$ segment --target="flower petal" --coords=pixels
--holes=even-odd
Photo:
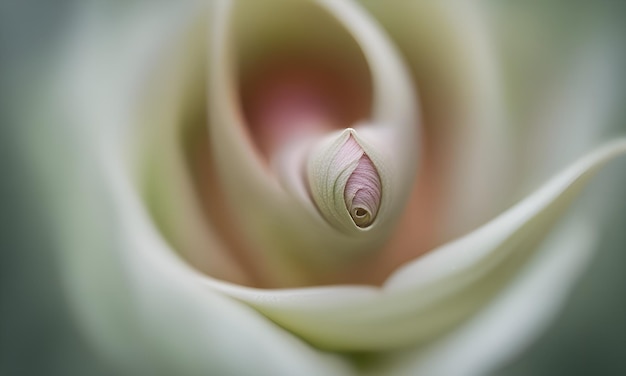
[[[245,120],[238,102],[234,59],[237,52],[233,42],[238,27],[236,14],[239,10],[236,3],[222,2],[215,17],[209,90],[210,114],[209,136],[217,169],[217,178],[226,193],[226,199],[234,214],[241,238],[247,243],[246,247],[255,259],[264,261],[259,263],[260,273],[268,286],[294,286],[321,283],[328,275],[337,274],[345,267],[381,248],[402,211],[411,188],[417,165],[418,128],[415,96],[402,61],[376,23],[353,2],[344,0],[331,2],[324,1],[295,3],[278,1],[272,11],[287,12],[292,7],[315,6],[326,18],[320,22],[338,22],[359,46],[371,71],[374,95],[372,113],[365,125],[343,124],[342,128],[355,127],[363,141],[362,145],[381,175],[382,195],[376,226],[370,226],[367,231],[341,232],[335,226],[329,225],[316,208],[303,181],[306,152],[316,140],[306,140],[289,144],[275,154],[269,170],[259,155],[246,131]]]
[[[202,211],[202,206],[191,177],[183,148],[185,140],[195,124],[187,118],[204,108],[197,102],[202,96],[204,87],[198,85],[198,77],[202,77],[203,62],[201,46],[206,28],[201,24],[207,20],[205,16],[189,20],[190,25],[183,25],[174,37],[181,40],[174,48],[165,47],[159,54],[165,55],[162,64],[154,68],[158,72],[153,75],[160,78],[144,84],[150,86],[149,94],[140,93],[141,100],[136,101],[137,131],[133,138],[137,143],[134,148],[138,157],[137,182],[156,223],[178,252],[197,268],[208,274],[240,283],[251,284],[249,277],[232,252],[225,247],[217,232]]]
[[[597,229],[580,209],[558,228],[537,251],[537,256],[530,261],[503,291],[479,313],[460,326],[453,332],[435,341],[429,346],[387,355],[370,370],[372,374],[401,375],[416,374],[451,375],[484,375],[494,371],[533,342],[555,316],[577,279],[583,272],[594,251]]]
[[[426,256],[408,264],[391,276],[382,289],[363,287],[326,288],[275,291],[240,288],[233,285],[225,285],[207,279],[207,284],[251,304],[276,322],[319,346],[339,350],[379,350],[395,348],[425,341],[443,333],[464,320],[486,303],[504,286],[535,253],[537,246],[598,169],[611,160],[626,153],[626,140],[617,140],[581,159],[556,176],[540,189],[486,225],[459,239],[432,251]]]
[[[66,61],[46,110],[38,123],[35,145],[42,137],[49,141],[44,148],[33,149],[49,200],[52,216],[59,235],[59,255],[71,304],[76,308],[80,322],[108,359],[119,362],[134,374],[313,374],[352,375],[351,366],[341,356],[323,353],[283,330],[250,308],[198,285],[196,273],[168,245],[155,225],[136,186],[135,171],[121,145],[136,126],[136,95],[148,87],[139,78],[146,69],[146,53],[163,42],[198,14],[207,11],[206,5],[179,3],[128,10],[132,15],[128,21],[116,24],[119,35],[111,36],[112,17],[103,9],[90,3],[80,15],[85,18],[70,60]]]

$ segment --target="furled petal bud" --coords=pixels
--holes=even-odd
[[[361,144],[363,141],[358,139],[355,129],[348,128],[340,133],[332,135],[321,143],[311,154],[308,161],[308,178],[310,193],[317,207],[321,213],[333,226],[346,230],[360,229],[365,230],[372,226],[378,213],[382,197],[382,182],[376,166]]]
[[[215,166],[213,180],[224,195],[225,218],[232,218],[232,224],[224,228],[237,228],[239,233],[230,240],[241,243],[242,259],[248,258],[262,286],[299,286],[345,279],[339,271],[349,267],[360,268],[354,260],[373,254],[387,242],[404,210],[416,176],[420,159],[420,131],[419,102],[414,91],[410,74],[401,57],[378,24],[362,9],[350,2],[321,1],[306,9],[305,2],[293,2],[293,8],[280,1],[280,17],[261,6],[256,10],[237,6],[238,2],[220,2],[216,10],[208,69],[208,147]],[[345,54],[345,61],[363,70],[358,81],[365,83],[366,89],[361,93],[359,84],[353,87],[366,97],[363,108],[352,114],[342,110],[351,106],[350,100],[332,100],[312,117],[298,106],[287,108],[281,105],[279,112],[297,110],[294,117],[257,116],[281,101],[270,97],[247,95],[246,88],[256,86],[249,78],[259,74],[260,83],[275,62],[267,59],[269,68],[265,71],[265,57],[281,51],[289,65],[311,55],[332,56],[345,45],[351,52]],[[304,52],[281,38],[274,39],[276,27],[293,14],[311,13],[318,10],[315,22],[293,29],[312,40],[325,41],[325,34],[316,31],[334,26],[345,40],[336,48],[321,42],[319,50]],[[365,198],[366,190],[346,201],[346,187],[363,154],[368,157],[380,181],[377,199]],[[351,135],[364,152],[342,169],[333,159]],[[299,86],[324,102],[334,96],[315,93],[317,85]],[[262,137],[277,129],[289,129],[288,134],[272,135],[273,143],[265,143]],[[308,72],[307,64],[293,64],[294,72]],[[311,72],[326,72],[323,63],[313,64]],[[264,47],[252,42],[260,38],[270,44]],[[259,85],[264,89],[282,86],[272,79],[272,86]],[[289,78],[288,69],[281,72],[280,78]],[[369,216],[360,213],[367,203]],[[350,207],[355,209],[356,221],[350,214]],[[223,218],[216,214],[216,222],[224,223]],[[283,56],[278,56],[278,65],[282,64]],[[263,97],[262,101],[245,100]],[[250,68],[256,62],[261,62],[258,67]]]
[[[381,194],[381,182],[377,171],[373,163],[353,137],[351,135],[340,150],[338,157],[360,155],[357,166],[348,179],[344,193],[344,199],[349,212],[356,225],[361,228],[368,227],[375,219],[380,204]]]

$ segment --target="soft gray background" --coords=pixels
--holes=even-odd
[[[13,0],[0,2],[0,174],[0,375],[110,375],[119,373],[100,359],[80,333],[67,306],[60,284],[58,267],[53,254],[54,235],[46,225],[46,213],[41,210],[40,190],[15,136],[17,130],[27,126],[16,121],[13,109],[15,96],[29,80],[28,72],[35,71],[50,51],[71,14],[72,1]],[[611,221],[604,230],[601,249],[585,276],[576,287],[572,297],[555,323],[534,346],[513,363],[495,374],[504,375],[626,375],[626,192],[626,180],[616,192],[617,203],[611,207]],[[624,162],[602,174],[623,173]],[[626,126],[615,124],[616,133],[626,134]]]

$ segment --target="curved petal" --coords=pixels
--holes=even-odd
[[[430,374],[435,375],[483,375],[490,374],[533,342],[553,319],[592,256],[597,237],[596,228],[581,211],[577,210],[576,214],[558,228],[537,251],[537,256],[530,261],[503,291],[478,314],[451,333],[427,346],[386,356],[370,369],[371,374],[400,375]]]
[[[626,140],[617,140],[584,157],[556,176],[536,192],[481,228],[457,240],[434,250],[426,256],[408,264],[392,275],[381,289],[354,287],[279,291],[248,289],[207,280],[208,286],[219,289],[233,296],[248,302],[276,322],[320,346],[337,350],[379,350],[395,348],[425,341],[443,333],[464,320],[486,303],[506,284],[533,255],[538,245],[598,169],[611,160],[626,153]]]
[[[161,63],[155,67],[152,76],[160,78],[142,83],[148,87],[144,93],[138,94],[135,111],[137,124],[135,132],[128,132],[136,142],[132,149],[138,160],[136,169],[137,183],[155,222],[171,244],[193,265],[207,274],[245,284],[251,284],[249,277],[237,259],[224,245],[216,233],[215,227],[206,217],[189,173],[185,154],[183,150],[185,138],[197,137],[192,132],[197,120],[190,117],[203,110],[203,86],[201,82],[204,58],[203,49],[208,11],[197,15],[193,15],[172,33],[179,43],[159,47],[156,53]],[[145,55],[140,55],[137,59],[143,59]]]
[[[63,66],[50,106],[43,115],[46,121],[39,121],[37,139],[49,135],[47,148],[34,150],[51,206],[51,214],[60,235],[60,257],[69,296],[85,329],[109,356],[136,373],[147,374],[175,373],[180,374],[353,374],[351,367],[341,356],[323,353],[283,330],[247,306],[202,287],[194,274],[166,243],[152,221],[136,188],[134,172],[124,147],[135,127],[136,94],[147,88],[141,78],[146,69],[145,53],[172,35],[172,31],[198,13],[206,11],[206,5],[178,4],[136,8],[127,23],[116,24],[119,35],[112,35],[109,28],[113,22],[104,9],[87,7],[77,44],[70,46],[73,53]]]
[[[305,158],[288,148],[288,153],[278,154],[274,165],[278,167],[275,173],[267,168],[259,156],[247,134],[242,112],[238,105],[233,45],[236,3],[220,1],[213,28],[212,63],[210,67],[209,96],[211,118],[209,126],[209,138],[213,148],[218,180],[222,185],[241,232],[240,237],[247,241],[249,251],[256,260],[266,260],[258,266],[270,286],[288,286],[314,284],[357,260],[362,259],[381,247],[388,237],[404,206],[412,184],[417,162],[417,104],[405,67],[388,40],[372,19],[353,2],[343,0],[294,3],[298,6],[313,5],[321,8],[333,22],[338,22],[360,47],[370,68],[374,88],[373,109],[367,126],[360,127],[359,134],[366,142],[366,150],[380,170],[383,188],[377,224],[366,231],[342,232],[325,220],[311,203],[311,197],[299,181],[304,175],[300,161]],[[279,1],[271,10],[280,12],[295,4]]]
[[[425,144],[425,148],[434,170],[417,182],[434,186],[435,196],[426,188],[429,198],[428,206],[437,205],[430,215],[441,224],[430,230],[437,235],[429,246],[441,244],[485,223],[513,203],[516,198],[511,195],[512,190],[513,152],[517,142],[511,128],[501,70],[492,35],[480,5],[475,2],[461,2],[453,0],[431,1],[414,1],[392,0],[384,2],[364,0],[364,5],[387,31],[406,60],[420,93]],[[421,242],[419,238],[413,237],[413,243]],[[430,220],[421,226],[428,226]],[[412,224],[420,220],[413,219]]]

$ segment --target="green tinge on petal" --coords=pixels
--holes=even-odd
[[[37,126],[36,142],[46,135],[46,147],[36,149],[39,172],[50,209],[49,217],[58,233],[60,266],[69,302],[75,310],[81,328],[87,332],[105,360],[120,364],[129,374],[154,374],[167,373],[191,375],[224,374],[293,375],[354,375],[352,367],[342,356],[321,352],[280,328],[248,307],[197,284],[196,272],[183,262],[158,231],[135,184],[134,172],[125,153],[120,153],[120,143],[136,125],[132,106],[145,81],[138,79],[153,62],[154,48],[174,33],[171,29],[207,10],[204,3],[199,9],[184,2],[152,7],[129,14],[128,23],[109,17],[97,7],[87,14],[95,18],[80,24],[85,26],[72,50],[74,59],[65,60],[55,93],[46,93],[50,108],[44,109],[45,121],[34,122]],[[100,25],[116,25],[115,43],[111,43],[111,30]],[[58,174],[58,165],[65,165],[63,179]],[[59,96],[58,92],[82,95]]]
[[[426,256],[407,265],[391,276],[381,289],[367,287],[317,288],[279,291],[248,289],[230,285],[226,286],[207,281],[210,285],[250,304],[284,327],[317,345],[328,349],[351,351],[369,351],[386,350],[423,342],[443,333],[463,321],[486,304],[505,286],[534,255],[538,246],[597,171],[608,162],[626,153],[626,140],[617,140],[584,157],[556,176],[540,189],[484,226],[461,238],[434,250]]]

